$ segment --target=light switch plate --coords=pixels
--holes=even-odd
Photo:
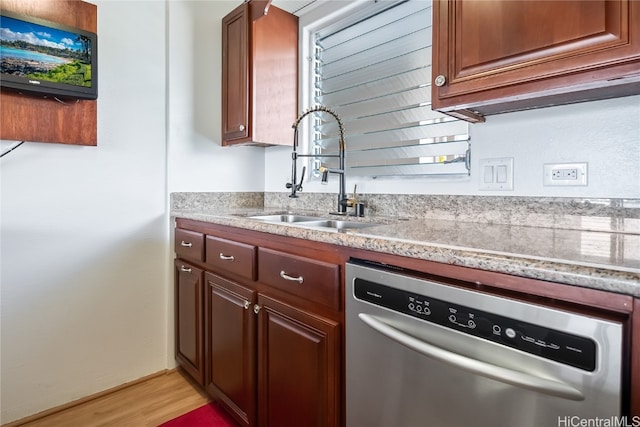
[[[508,158],[480,159],[479,186],[479,190],[499,190],[508,191],[513,190],[513,158]]]

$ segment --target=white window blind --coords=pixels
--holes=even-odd
[[[345,130],[347,174],[360,176],[469,174],[469,124],[431,110],[431,1],[410,0],[370,2],[369,9],[351,15],[315,33],[314,103],[329,107],[341,117]],[[319,113],[313,121],[312,153],[337,154],[338,128],[332,117]],[[321,163],[329,167],[336,167],[331,158],[312,160],[311,169],[315,174]]]

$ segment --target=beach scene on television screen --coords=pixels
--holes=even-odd
[[[8,17],[2,16],[0,20],[0,63],[2,75],[11,75],[52,82],[85,87],[92,87],[91,54],[91,42],[89,38],[83,35],[43,26]]]

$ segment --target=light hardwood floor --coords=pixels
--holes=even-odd
[[[130,427],[155,427],[162,423],[203,405],[209,401],[206,395],[192,384],[180,371],[173,370],[153,377],[144,381],[88,401],[45,417],[25,423],[10,423],[5,426],[12,427],[18,426],[23,427],[96,427],[107,426]]]

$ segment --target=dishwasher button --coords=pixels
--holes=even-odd
[[[507,337],[511,338],[515,338],[516,336],[516,332],[512,328],[508,328],[504,330]]]

